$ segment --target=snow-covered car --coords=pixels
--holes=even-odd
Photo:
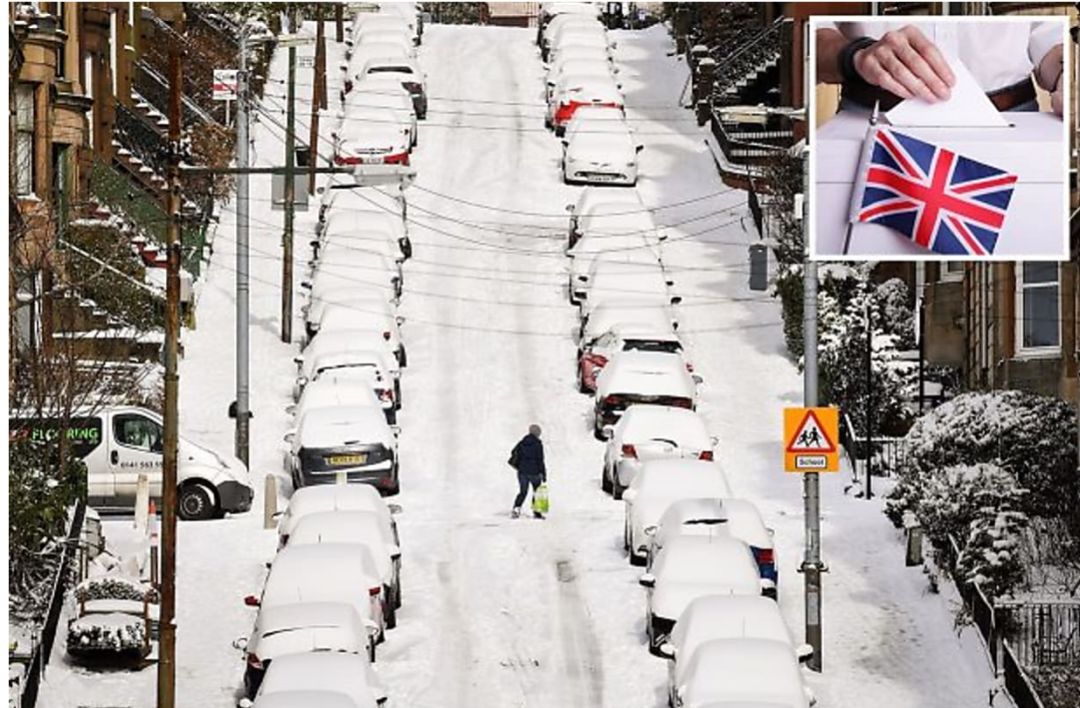
[[[290,535],[288,546],[304,545],[320,543],[356,543],[368,546],[375,561],[376,567],[383,585],[384,613],[387,628],[394,629],[397,623],[396,611],[401,605],[400,570],[400,550],[389,536],[385,535],[385,528],[374,511],[328,511],[309,514],[300,519]]]
[[[379,705],[376,703],[358,704],[353,698],[341,692],[324,690],[288,690],[267,695],[253,702],[248,699],[243,699],[237,704],[241,708],[366,708]]]
[[[333,149],[333,162],[341,167],[365,164],[378,164],[409,165],[412,141],[408,124],[401,121],[395,113],[387,109],[372,109],[352,105],[344,117],[342,126],[331,134]]]
[[[353,605],[339,602],[298,602],[259,609],[250,637],[239,637],[232,645],[244,653],[245,662],[244,685],[246,697],[253,698],[261,685],[264,673],[270,664],[280,656],[306,652],[337,652],[361,654],[374,661],[374,628],[367,627]]]
[[[396,412],[400,407],[395,395],[397,381],[388,370],[388,358],[382,351],[367,349],[349,351],[331,350],[308,356],[302,363],[304,373],[299,374],[295,380],[293,392],[294,400],[298,401],[308,383],[328,374],[336,378],[354,377],[369,383],[382,405],[382,411],[387,423],[396,424]]]
[[[632,297],[615,302],[600,302],[591,307],[587,317],[583,317],[579,337],[579,352],[583,352],[591,343],[611,329],[622,326],[633,327],[649,331],[678,330],[678,320],[674,309],[669,303],[658,302],[656,298],[643,298]]]
[[[373,27],[369,26],[360,28],[357,34],[357,43],[360,47],[391,45],[399,47],[406,57],[416,57],[416,48],[412,38],[408,33],[408,29],[389,27]]]
[[[657,556],[651,568],[640,576],[639,583],[647,589],[646,628],[651,652],[658,655],[660,647],[667,640],[679,617],[691,601],[697,597],[713,594],[744,595],[755,596],[775,591],[775,584],[760,577],[754,558],[746,544],[739,540],[728,536],[681,536],[672,539]]]
[[[426,78],[417,61],[413,59],[391,55],[389,56],[373,56],[364,62],[358,78],[362,81],[366,77],[375,76],[396,78],[412,97],[417,118],[423,121],[426,117],[428,108],[428,101],[426,91]]]
[[[552,66],[562,62],[578,60],[584,60],[596,62],[606,62],[614,66],[612,59],[606,47],[595,45],[587,45],[575,44],[561,48],[557,59],[552,62]]]
[[[675,331],[669,326],[660,329],[631,323],[620,323],[589,342],[583,345],[578,354],[578,390],[583,393],[595,393],[596,378],[605,365],[619,352],[632,350],[683,353],[682,343]]]
[[[546,100],[550,101],[556,87],[563,78],[569,76],[579,76],[593,78],[614,80],[619,71],[617,67],[607,61],[600,59],[580,59],[572,57],[552,65],[548,72],[545,84],[546,88]],[[616,81],[617,87],[622,88]]]
[[[301,519],[310,514],[331,511],[367,511],[375,513],[381,522],[383,537],[392,539],[393,543],[401,547],[396,522],[392,516],[399,508],[394,504],[388,504],[374,487],[366,485],[327,485],[301,488],[294,491],[284,512],[280,515],[278,523],[279,549],[286,545],[292,532]]]
[[[307,340],[311,340],[323,325],[324,316],[331,307],[343,307],[358,313],[369,314],[396,323],[396,309],[397,299],[393,289],[371,282],[363,284],[342,282],[342,278],[329,271],[330,275],[325,279],[303,281],[300,285],[302,289],[307,290],[307,302],[301,309],[304,315]],[[382,271],[378,271],[378,277],[382,278]]]
[[[310,262],[311,268],[310,281],[327,287],[346,286],[356,282],[367,288],[372,285],[390,290],[394,298],[400,298],[404,284],[403,273],[396,246],[385,233],[372,235],[380,239],[367,243],[349,242],[348,238],[329,239],[320,250],[319,258]]]
[[[579,295],[585,291],[595,260],[601,258],[619,261],[637,260],[659,262],[660,257],[658,248],[659,236],[648,213],[630,210],[616,202],[596,203],[589,212],[577,221],[579,236],[567,253],[571,259],[568,285],[570,302],[577,305]]]
[[[412,247],[405,219],[405,199],[399,189],[373,187],[359,188],[352,185],[346,188],[334,187],[324,190],[319,205],[319,214],[316,230],[320,242],[333,239],[338,234],[347,234],[361,224],[363,231],[388,233],[391,239],[397,241],[400,255],[394,255],[395,260],[407,260],[412,255]],[[338,226],[328,229],[331,214],[339,215]]]
[[[378,352],[384,354],[379,361],[394,382],[393,397],[396,409],[400,409],[402,405],[400,382],[401,368],[390,340],[377,330],[365,328],[355,329],[344,329],[333,328],[319,331],[312,339],[302,354],[294,356],[294,360],[298,368],[298,376],[305,378],[305,383],[313,378],[314,370],[306,362],[316,362],[321,356],[330,352]],[[299,394],[295,399],[299,401]]]
[[[654,405],[631,405],[613,428],[605,429],[606,442],[601,484],[604,491],[611,492],[615,499],[621,499],[623,491],[628,487],[643,463],[649,460],[666,458],[713,460],[713,450],[716,440],[709,435],[703,419],[697,412],[682,408]]]
[[[697,597],[689,603],[677,620],[668,641],[660,646],[659,653],[668,659],[668,685],[670,705],[675,705],[676,688],[685,681],[685,670],[698,647],[708,641],[719,639],[765,639],[788,644],[799,662],[806,662],[813,653],[812,646],[805,644],[795,647],[777,603],[763,596],[717,594]]]
[[[415,4],[407,3],[393,3],[384,5],[378,13],[357,13],[354,20],[355,30],[355,35],[361,38],[364,32],[379,31],[396,31],[403,32],[410,37],[413,45],[419,45],[421,32],[417,8]]]
[[[684,680],[676,689],[674,708],[696,708],[700,706],[747,706],[775,708],[811,708],[817,701],[803,680],[802,673],[789,645],[783,642],[767,639],[733,638],[706,641],[700,645],[689,660],[684,673]]]
[[[382,587],[373,556],[367,547],[359,544],[315,544],[280,549],[270,565],[261,596],[250,595],[244,598],[245,605],[263,610],[283,605],[292,605],[299,601],[308,602],[341,602],[349,604],[358,612],[366,627],[373,630],[376,643],[382,642],[385,626],[382,610]]]
[[[622,109],[600,106],[583,106],[576,110],[574,115],[567,125],[563,139],[570,141],[577,135],[598,133],[603,134],[627,134],[633,136],[635,130],[627,123]]]
[[[645,208],[640,196],[636,190],[614,189],[604,186],[589,186],[582,190],[577,201],[567,205],[566,209],[569,213],[568,250],[573,248],[581,235],[579,225],[583,218],[591,214],[596,209],[609,216],[647,216],[651,221],[651,215]],[[647,227],[638,225],[634,227],[639,229]]]
[[[371,408],[359,407],[340,407],[336,408],[323,408],[307,411],[299,421],[296,430],[285,433],[285,442],[289,444],[288,469],[295,488],[324,484],[336,484],[340,479],[350,483],[362,483],[374,485],[381,493],[388,495],[396,494],[399,489],[399,476],[396,432],[388,424],[382,412]]]
[[[385,703],[388,697],[385,688],[369,660],[364,656],[351,653],[319,652],[292,654],[279,657],[267,670],[256,698],[256,706],[266,697],[279,693],[290,693],[298,691],[332,692],[345,695],[358,706],[369,708]],[[317,708],[318,704],[312,703],[310,708]]]
[[[748,545],[754,556],[761,577],[777,584],[778,580],[773,534],[765,524],[757,507],[746,499],[695,498],[676,501],[669,506],[655,526],[645,527],[644,532],[650,539],[647,554],[650,563],[671,539],[688,535],[726,535],[739,539]]]
[[[699,460],[669,459],[659,459],[645,462],[631,481],[630,486],[623,494],[624,510],[624,548],[628,550],[631,565],[646,565],[649,538],[645,533],[645,528],[656,525],[669,506],[680,499],[713,497],[727,499],[733,496],[723,469],[715,462]]]
[[[349,98],[347,110],[354,106],[359,106],[392,110],[397,114],[399,121],[409,125],[411,144],[414,148],[418,142],[418,133],[417,118],[411,95],[400,83],[392,78],[375,76],[365,77],[355,85]]]
[[[562,28],[556,37],[552,37],[549,44],[548,61],[555,64],[563,57],[566,49],[572,47],[582,47],[595,48],[603,51],[608,58],[612,60],[612,52],[617,46],[617,42],[608,38],[603,27],[595,25],[571,25]]]
[[[565,149],[562,164],[564,182],[568,184],[591,184],[636,185],[638,177],[638,164],[637,155],[644,147],[635,143],[629,131],[614,131],[578,130],[564,141]]]
[[[101,510],[130,512],[136,502],[139,473],[145,473],[149,482],[150,497],[160,504],[163,490],[163,421],[160,413],[136,406],[99,406],[92,409],[74,409],[66,420],[12,410],[9,414],[9,439],[48,440],[63,435],[70,441],[70,453],[85,464],[88,503]],[[223,455],[184,436],[179,437],[177,480],[177,514],[183,520],[205,520],[231,512],[244,512],[250,509],[254,492],[248,471],[240,460],[227,454]]]
[[[554,122],[554,113],[557,107],[557,97],[566,95],[571,92],[605,88],[613,88],[618,91],[622,88],[610,71],[601,71],[591,70],[585,73],[561,75],[547,93],[548,111],[547,127],[552,127]],[[622,112],[620,108],[597,106],[597,108],[606,108],[611,111]]]
[[[579,310],[583,313],[588,312],[594,304],[606,302],[621,302],[627,298],[652,297],[671,303],[675,301],[671,288],[675,283],[669,277],[659,256],[659,247],[645,239],[641,247],[602,253],[594,258],[585,278],[578,278],[575,295],[579,302]]]
[[[407,356],[400,332],[400,324],[404,322],[403,318],[379,308],[377,302],[374,307],[372,302],[367,300],[346,300],[339,302],[326,303],[318,320],[313,323],[313,331],[361,328],[374,330],[381,333],[382,337],[388,342],[396,355],[399,364],[403,369],[407,364]]]
[[[587,85],[574,85],[561,92],[557,91],[553,94],[551,106],[549,110],[550,123],[558,137],[562,137],[565,131],[566,126],[573,117],[577,109],[584,106],[600,106],[624,109],[624,99],[622,94],[612,81],[591,82]]]
[[[381,58],[405,61],[414,61],[407,51],[398,44],[393,42],[389,43],[377,43],[373,42],[360,44],[354,42],[353,46],[346,51],[346,56],[349,66],[349,71],[354,73],[357,68],[361,69],[369,62]]]
[[[634,404],[670,406],[694,410],[697,404],[697,390],[696,381],[687,370],[686,364],[681,355],[662,352],[640,351],[624,351],[616,353],[603,369],[598,377],[594,402],[594,434],[602,441],[604,426],[615,424],[627,407]]]
[[[596,27],[603,28],[598,19],[595,6],[591,8],[583,7],[581,12],[563,11],[553,17],[542,27],[538,43],[540,47],[542,60],[546,62],[550,59],[550,47],[555,37],[562,31],[572,26],[577,27]],[[559,3],[565,6],[578,5],[578,3]],[[579,3],[585,7],[588,3]]]
[[[383,412],[383,403],[379,399],[367,377],[354,377],[346,375],[341,377],[333,376],[321,377],[307,384],[297,402],[286,407],[286,412],[293,415],[297,420],[307,411],[328,407],[355,406],[375,408]]]

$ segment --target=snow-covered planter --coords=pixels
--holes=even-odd
[[[97,600],[130,600],[134,601],[156,603],[158,599],[157,592],[152,586],[137,580],[118,575],[105,575],[88,578],[75,587],[74,593],[76,600],[80,602],[87,602]]]
[[[143,656],[148,647],[145,621],[140,617],[125,613],[110,613],[106,614],[91,614],[74,620],[68,625],[67,644],[68,652],[74,654],[115,653],[135,653]]]

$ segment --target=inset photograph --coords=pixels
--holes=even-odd
[[[810,64],[815,89],[811,94],[811,256],[820,260],[1068,260],[1068,141],[1066,17],[811,17]]]

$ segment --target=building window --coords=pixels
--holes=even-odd
[[[21,83],[16,85],[15,96],[16,109],[15,126],[15,184],[16,194],[21,196],[32,195],[34,191],[35,151],[34,129],[35,119],[35,84]]]
[[[944,261],[939,264],[939,282],[951,282],[962,281],[964,274],[964,263],[960,261]]]
[[[1057,263],[1048,262],[1044,263],[1020,263],[1020,276],[1018,280],[1018,297],[1017,308],[1020,315],[1018,330],[1019,350],[1051,351],[1059,349],[1061,340],[1059,267]]]

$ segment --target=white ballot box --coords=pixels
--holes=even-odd
[[[1020,112],[1003,114],[1012,125],[1003,128],[917,127],[889,126],[893,129],[1019,176],[993,256],[967,256],[971,260],[1067,260],[1069,256],[1066,213],[1068,201],[1063,120],[1051,113]],[[850,210],[864,139],[867,135],[869,112],[843,111],[823,124],[812,137],[811,252],[813,259],[894,260],[965,260],[964,256],[945,256],[916,245],[908,237],[878,224],[856,223],[848,231]]]

